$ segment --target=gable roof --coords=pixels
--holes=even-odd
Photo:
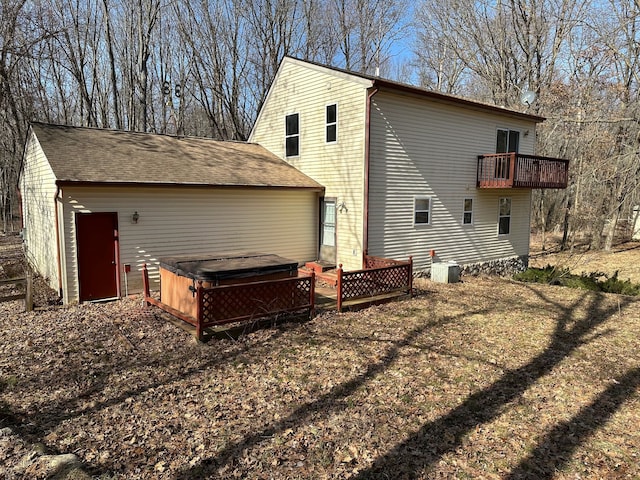
[[[171,136],[167,135],[56,125],[34,122],[31,127],[56,177],[58,184],[75,183],[216,186],[270,187],[324,189],[320,184],[257,144],[214,140],[205,138]]]
[[[438,102],[457,105],[476,110],[484,111],[517,118],[533,121],[537,123],[544,121],[544,117],[501,107],[491,104],[468,99],[461,97],[442,93],[411,85],[384,79],[378,77],[329,66],[292,57],[285,57],[281,63],[289,62],[311,68],[322,70],[327,74],[340,76],[366,85],[373,88],[411,95]]]

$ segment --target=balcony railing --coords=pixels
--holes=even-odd
[[[529,188],[533,189],[554,188],[560,189],[567,187],[568,177],[568,160],[515,153],[502,153],[498,154],[478,155],[477,188]]]

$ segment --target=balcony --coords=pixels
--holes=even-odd
[[[563,189],[567,187],[568,177],[568,160],[515,153],[501,153],[478,156],[477,183],[477,188],[524,188],[537,189],[550,188]]]

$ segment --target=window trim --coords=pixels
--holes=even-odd
[[[432,214],[433,196],[427,195],[415,195],[413,198],[413,226],[416,227],[428,225],[432,225]],[[417,210],[417,200],[429,200],[428,210]],[[422,213],[427,212],[427,222],[416,222],[416,213]]]
[[[325,105],[325,144],[334,144],[338,143],[338,102],[334,102]],[[331,105],[335,107],[335,122],[328,122],[328,109]],[[330,126],[335,126],[335,140],[329,141],[328,138],[328,130]]]
[[[506,236],[510,235],[511,231],[511,220],[513,216],[513,203],[511,197],[499,197],[498,208],[498,221],[497,230],[498,236]],[[509,215],[502,215],[500,210],[503,198],[504,199],[509,201]],[[500,224],[502,218],[508,218],[508,232],[504,233],[500,233]]]
[[[463,210],[462,219],[462,225],[465,226],[470,226],[474,225],[473,204],[474,200],[473,197],[465,197],[463,200],[463,207],[462,212]],[[466,210],[466,202],[469,200],[471,203],[471,208],[470,210]],[[470,214],[470,219],[469,223],[465,222],[466,214]]]
[[[284,128],[284,136],[285,140],[284,150],[285,158],[292,158],[299,157],[301,144],[300,137],[301,139],[300,128],[301,122],[300,117],[301,117],[299,112],[293,112],[285,115]],[[297,115],[297,134],[287,134],[287,121],[288,117],[292,116]],[[298,141],[297,149],[297,153],[294,155],[288,155],[287,148],[287,139],[297,137]]]

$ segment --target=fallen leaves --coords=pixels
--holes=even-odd
[[[616,297],[482,278],[455,285],[425,284],[426,294],[415,299],[343,314],[327,312],[306,323],[290,323],[231,339],[199,344],[135,298],[104,304],[51,307],[24,314],[17,303],[0,305],[0,428],[10,426],[19,440],[0,437],[0,464],[13,473],[36,441],[55,453],[74,453],[92,473],[114,479],[259,478],[367,478],[382,474],[395,478],[503,478],[543,442],[545,435],[562,423],[571,436],[586,429],[574,422],[581,410],[593,404],[608,387],[640,363],[640,301],[630,300],[620,306]],[[559,479],[640,476],[636,447],[640,442],[638,391],[621,400],[607,422],[588,425],[589,435],[576,440],[575,448],[558,458],[540,458],[544,467],[553,466]],[[521,394],[517,384],[508,384],[507,377],[528,382]],[[560,351],[548,352],[554,340]],[[567,331],[581,338],[578,344]]]

